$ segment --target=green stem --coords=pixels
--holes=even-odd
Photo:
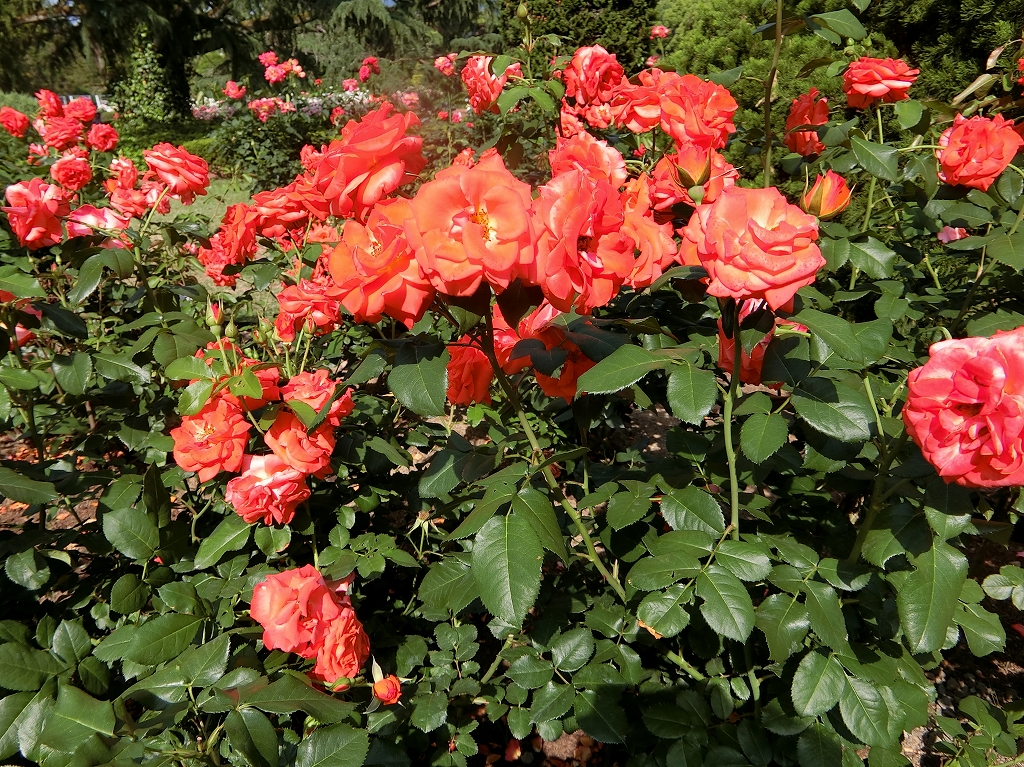
[[[678,666],[695,680],[699,682],[703,681],[707,678],[698,670],[683,658],[682,654],[669,651],[665,651],[665,657],[674,663]]]
[[[783,0],[776,0],[775,43],[771,69],[765,84],[764,119],[764,139],[765,143],[763,157],[763,163],[764,187],[770,187],[772,183],[771,178],[771,156],[772,152],[771,125],[772,96],[775,80],[777,75],[782,46],[783,34],[782,24],[783,18]]]
[[[512,644],[514,637],[510,634],[507,638],[501,650],[496,655],[492,663],[484,675],[480,680],[481,685],[486,684],[493,677],[500,665],[502,660],[502,653]]]
[[[874,202],[874,196],[877,183],[877,178],[872,176],[869,183],[868,194],[865,215],[862,227],[862,231],[867,231],[870,225],[870,219]],[[848,290],[853,290],[855,286],[859,271],[858,267],[854,265],[852,268],[851,277]]]
[[[580,511],[568,503],[549,466],[544,466],[542,473],[553,495],[571,519],[585,544],[588,552],[588,558],[624,603],[627,601],[625,591],[619,581],[607,568],[600,558],[593,540],[583,521]],[[496,359],[493,340],[493,321],[489,310],[486,317],[486,331],[484,335],[483,351],[490,362],[494,373],[499,383],[515,410],[519,421],[533,450],[533,463],[543,461],[542,449],[515,390]]]
[[[739,525],[739,491],[736,462],[736,454],[733,439],[733,411],[739,390],[743,349],[740,335],[739,304],[736,303],[732,318],[732,338],[734,349],[733,368],[728,392],[725,399],[723,419],[725,446],[728,464],[730,484],[730,500],[732,535],[733,540],[739,540],[740,536]]]
[[[861,552],[867,536],[872,528],[883,505],[885,497],[885,481],[892,463],[905,445],[909,438],[908,433],[904,431],[892,445],[884,446],[884,435],[883,437],[884,457],[880,461],[873,488],[872,496],[863,521],[858,531],[853,548],[846,560],[850,563],[855,563],[859,560]]]

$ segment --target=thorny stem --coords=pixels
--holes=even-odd
[[[730,500],[732,535],[733,540],[739,540],[740,536],[739,527],[739,492],[736,462],[736,455],[733,439],[733,412],[739,389],[743,349],[740,337],[739,305],[737,303],[732,319],[732,336],[734,352],[733,368],[728,392],[725,401],[723,419],[725,446],[729,470],[730,488]]]
[[[544,466],[542,473],[552,493],[572,520],[587,548],[589,558],[599,572],[611,586],[622,601],[626,602],[626,592],[617,578],[607,568],[600,558],[592,538],[583,521],[580,511],[569,503],[553,475],[550,466]],[[491,364],[494,373],[499,383],[515,410],[519,421],[533,450],[533,463],[543,461],[543,452],[516,392],[496,359],[493,341],[493,321],[489,311],[486,316],[486,330],[482,344],[483,350]]]
[[[772,152],[771,127],[772,95],[780,58],[783,38],[782,22],[783,18],[783,0],[777,0],[776,7],[775,36],[775,43],[771,69],[765,84],[764,119],[764,126],[765,146],[763,156],[763,163],[764,187],[770,187],[772,183],[771,178],[771,156]]]

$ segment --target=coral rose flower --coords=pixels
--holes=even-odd
[[[208,166],[205,160],[190,153],[182,147],[175,147],[169,143],[163,142],[156,144],[151,150],[143,150],[143,155],[151,172],[167,187],[169,196],[178,199],[185,205],[191,204],[197,195],[205,195],[209,182]]]
[[[222,93],[230,99],[240,99],[244,98],[247,92],[246,86],[240,84],[235,81],[231,80],[226,83]]]
[[[273,51],[266,51],[258,56],[258,60],[260,64],[266,67],[267,66],[277,65],[279,61],[277,54]]]
[[[288,524],[293,518],[297,506],[309,497],[310,493],[304,474],[296,470],[274,455],[256,456],[247,455],[243,458],[240,475],[229,480],[226,486],[225,499],[249,525],[261,520],[265,525]]]
[[[132,160],[128,158],[120,157],[111,161],[108,169],[111,177],[104,185],[110,192],[114,186],[126,189],[133,189],[136,185],[138,181],[138,172]]]
[[[150,208],[144,193],[134,189],[115,186],[109,193],[110,206],[127,217],[142,218]]]
[[[425,166],[426,161],[422,154],[422,137],[407,135],[408,130],[420,123],[415,113],[409,112],[387,116],[392,106],[386,105],[369,113],[360,121],[350,121],[343,127],[341,138],[331,143],[324,152],[312,180],[312,187],[327,201],[331,215],[364,219],[372,206],[404,184],[410,183]]]
[[[458,53],[450,53],[444,56],[440,56],[435,59],[433,65],[439,72],[445,76],[452,76],[454,73],[454,62],[458,57]]]
[[[701,187],[704,193],[699,202],[706,204],[715,201],[725,188],[734,186],[739,176],[739,172],[714,149],[703,149],[695,145],[690,144],[680,147],[677,153],[663,155],[654,168],[651,191],[654,209],[660,211],[668,210],[680,202],[696,207],[698,202],[692,199],[689,191],[694,187]]]
[[[548,155],[553,177],[572,170],[578,170],[597,180],[604,180],[617,189],[625,183],[627,176],[625,162],[620,152],[605,141],[594,138],[590,133],[583,131],[569,138],[557,137],[555,149],[549,151]]]
[[[647,132],[658,126],[661,120],[661,98],[657,88],[651,84],[650,72],[641,72],[638,78],[641,84],[637,85],[625,82],[615,92],[609,105],[615,124],[637,134]]]
[[[44,143],[49,146],[61,151],[77,145],[82,140],[83,126],[81,122],[72,118],[55,117],[46,121],[42,132]]]
[[[741,347],[741,357],[740,382],[746,384],[761,385],[764,356],[768,346],[774,337],[776,328],[783,326],[804,332],[808,329],[803,325],[776,317],[773,327],[754,347],[749,353]],[[727,338],[723,325],[722,318],[718,319],[718,338],[719,348],[718,367],[724,372],[731,376],[734,369],[735,357],[735,338]],[[748,300],[742,302],[738,308],[741,322],[755,312],[765,308],[765,302],[760,300]],[[779,382],[765,384],[772,387],[782,386]]]
[[[91,99],[83,98],[79,98],[69,101],[64,107],[64,116],[78,120],[84,123],[91,123],[95,118],[97,111],[95,104]]]
[[[66,221],[68,237],[89,236],[95,233],[107,233],[121,231],[128,225],[130,217],[117,215],[112,208],[100,208],[90,205],[83,205],[71,212]]]
[[[92,178],[92,170],[88,160],[88,154],[84,151],[79,149],[67,152],[63,155],[51,166],[50,174],[61,186],[70,191],[77,191],[86,185]]]
[[[280,338],[287,342],[293,341],[300,328],[311,334],[320,334],[332,331],[339,322],[342,293],[328,277],[317,279],[301,279],[298,284],[285,287],[278,296],[280,311],[275,321],[275,327]]]
[[[679,147],[694,144],[705,149],[720,149],[726,146],[729,135],[736,130],[732,117],[739,106],[727,88],[691,75],[680,76],[674,73],[662,73],[653,76],[661,95],[661,128],[674,139]]]
[[[351,606],[346,604],[342,606],[340,615],[331,621],[316,656],[316,663],[310,673],[310,677],[327,685],[334,685],[339,679],[355,677],[369,656],[370,650],[369,638]]]
[[[263,641],[268,650],[279,650],[295,653],[305,658],[313,658],[322,645],[331,624],[342,616],[342,608],[334,591],[329,588],[320,573],[310,564],[300,568],[270,575],[255,586],[251,603],[250,616],[264,628]]]
[[[212,398],[197,414],[183,417],[181,425],[169,431],[174,443],[173,454],[176,462],[184,471],[197,472],[200,481],[205,482],[214,478],[220,471],[237,472],[242,463],[250,427],[241,407],[234,397],[227,395]]]
[[[63,117],[64,113],[64,108],[59,96],[52,91],[43,89],[36,93],[35,96],[39,105],[40,115],[45,118]]]
[[[953,125],[944,131],[938,143],[941,148],[935,151],[940,166],[939,178],[948,184],[965,186],[986,191],[1011,162],[1024,143],[1024,139],[1014,129],[1014,124],[1000,115],[990,118],[976,116],[968,119],[959,114],[955,117]]]
[[[775,310],[789,302],[801,287],[814,283],[817,271],[826,264],[817,245],[818,227],[816,219],[788,202],[776,188],[751,189],[735,186],[725,189],[713,204],[699,206],[682,232],[683,242],[680,252],[683,264],[703,265],[710,275],[709,295],[737,299],[762,298]]]
[[[459,345],[448,345],[450,357],[447,367],[448,375],[447,398],[453,405],[468,405],[479,402],[489,404],[491,400],[489,389],[493,376],[493,370],[487,357],[479,348],[470,345],[471,339],[467,334],[459,339]]]
[[[305,474],[311,474],[321,477],[326,475],[336,442],[331,424],[325,422],[308,434],[306,427],[296,415],[286,410],[280,410],[273,424],[264,436],[264,440],[276,456],[293,468]]]
[[[374,682],[372,688],[373,695],[385,705],[391,705],[398,702],[401,697],[401,683],[398,676],[390,675]]]
[[[0,125],[11,135],[16,138],[23,138],[30,124],[29,118],[23,113],[8,106],[0,107]]]
[[[650,32],[650,39],[666,38],[670,35],[671,31],[670,29],[662,25],[654,25]]]
[[[310,177],[303,175],[287,186],[257,193],[253,198],[252,206],[256,215],[255,226],[257,231],[264,236],[272,238],[280,238],[293,229],[305,229],[311,215],[321,221],[328,219],[330,208],[313,186]]]
[[[536,260],[529,281],[540,286],[548,300],[559,310],[589,314],[592,309],[610,302],[634,267],[634,241],[621,231],[624,219],[624,210],[617,191],[606,182],[596,181],[579,171],[570,171],[557,176],[543,186],[534,202],[535,223],[538,231]]]
[[[92,125],[89,132],[86,137],[86,144],[95,151],[108,152],[112,150],[117,144],[119,140],[119,136],[115,128],[110,125],[99,123]]]
[[[7,187],[5,194],[9,206],[0,208],[7,216],[12,229],[22,245],[34,250],[60,243],[63,238],[61,219],[69,214],[69,205],[65,197],[65,191],[58,185],[45,183],[40,178],[34,178]]]
[[[822,220],[828,220],[838,215],[849,206],[852,193],[844,178],[830,170],[824,176],[818,175],[812,187],[801,199],[801,207],[808,213],[816,216]]]
[[[946,244],[966,238],[968,235],[967,229],[960,227],[956,227],[944,226],[937,234],[937,239],[944,244]]]
[[[515,178],[506,168],[497,152],[488,152],[472,167],[455,165],[437,173],[434,179],[421,187],[411,203],[413,216],[405,225],[407,238],[425,275],[439,292],[454,296],[470,296],[485,280],[498,292],[523,273],[534,258],[533,235],[529,211],[531,203],[531,186]]]
[[[616,89],[622,85],[625,80],[623,68],[615,56],[599,45],[578,48],[563,73],[563,80],[566,89],[565,96],[574,99],[577,107],[601,104],[607,104],[611,99]]]
[[[967,487],[1003,487],[1024,485],[1024,331],[1024,327],[1008,332],[998,332],[991,338],[972,337],[939,342],[930,346],[928,363],[909,372],[907,401],[902,413],[908,432],[943,479]]]
[[[911,69],[907,63],[900,59],[879,59],[864,57],[850,63],[843,75],[843,89],[847,96],[847,102],[850,107],[865,109],[880,101],[887,103],[897,102],[908,98],[908,92],[919,73],[919,69]]]
[[[812,130],[795,130],[803,126],[818,126],[827,124],[829,113],[827,98],[818,99],[819,91],[812,87],[809,91],[793,100],[786,124],[785,144],[790,150],[805,157],[821,153],[826,147],[819,139],[817,132]]]
[[[620,198],[623,206],[624,216],[621,233],[632,239],[639,254],[625,283],[635,288],[643,288],[652,284],[675,259],[677,248],[673,235],[671,223],[667,222],[661,224],[655,223],[651,197],[651,181],[645,173],[627,185]]]
[[[318,413],[330,402],[330,407],[324,422],[336,426],[340,425],[342,418],[350,414],[354,408],[351,392],[347,389],[340,397],[334,398],[337,383],[331,379],[327,370],[319,369],[314,372],[304,371],[292,377],[287,384],[280,388],[281,398],[287,403],[302,402]]]
[[[488,111],[495,113],[499,112],[496,102],[510,76],[522,76],[521,66],[518,62],[509,66],[501,75],[494,75],[491,71],[491,67],[494,57],[477,55],[469,58],[461,73],[461,77],[467,89],[470,105],[476,114],[482,114]]]
[[[353,316],[356,322],[378,322],[386,314],[411,328],[423,315],[433,300],[435,290],[423,272],[406,238],[404,222],[413,216],[409,201],[398,199],[374,207],[364,225],[354,221],[346,221],[340,241],[328,258],[329,270],[341,293],[341,303]]]

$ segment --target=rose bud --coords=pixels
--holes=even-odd
[[[830,220],[847,208],[851,198],[851,191],[843,177],[830,170],[824,176],[818,175],[813,186],[803,197],[801,201],[801,207],[807,212],[823,220]]]
[[[390,705],[396,703],[401,697],[401,684],[399,679],[395,675],[390,675],[373,683],[372,688],[373,694],[377,698],[385,705]]]

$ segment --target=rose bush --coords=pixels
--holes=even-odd
[[[422,63],[432,75],[466,83],[493,124],[492,147],[445,148],[446,168],[426,174],[429,128],[405,105],[377,104],[326,142],[295,152],[299,175],[228,209],[220,223],[156,216],[207,192],[207,163],[182,148],[158,143],[139,167],[88,139],[81,120],[44,92],[30,125],[5,115],[8,185],[0,232],[0,412],[16,449],[0,458],[0,487],[16,520],[0,530],[6,585],[0,595],[0,757],[56,767],[142,764],[461,765],[524,757],[534,734],[547,742],[580,730],[599,743],[608,764],[901,765],[903,734],[932,721],[945,734],[936,747],[973,766],[1016,754],[1022,711],[968,696],[952,711],[928,674],[953,649],[984,657],[1008,646],[998,599],[1024,609],[1024,573],[1014,564],[978,582],[964,553],[971,535],[1008,535],[1022,507],[1024,170],[1014,139],[1021,84],[995,76],[950,107],[915,99],[911,66],[837,50],[831,73],[849,83],[847,104],[809,100],[785,129],[773,133],[770,73],[762,122],[745,125],[726,85],[657,69],[627,74],[612,53],[591,45],[534,72],[505,55]],[[814,14],[807,28],[839,42],[866,33],[849,11]],[[638,411],[662,409],[673,419],[658,450],[635,425]],[[727,161],[735,147],[763,158],[760,188]],[[294,64],[265,55],[267,81],[302,79]],[[771,31],[779,49],[803,17]],[[53,168],[82,157],[93,176]],[[529,36],[514,54],[525,62],[541,42]],[[522,157],[548,158],[542,175]]]

